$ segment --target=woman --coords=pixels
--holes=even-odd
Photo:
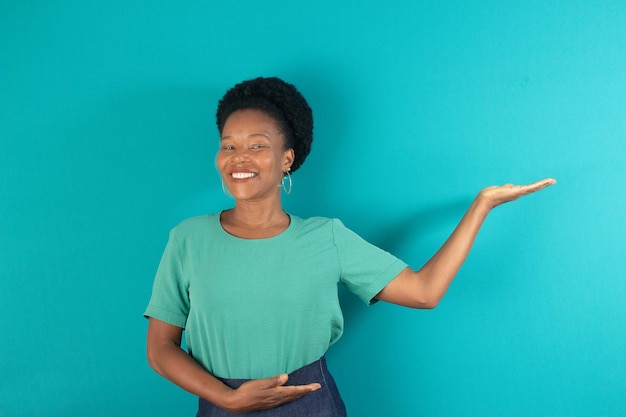
[[[217,214],[188,219],[173,229],[155,279],[152,297],[145,313],[149,320],[147,350],[149,363],[159,374],[199,397],[198,417],[239,415],[278,416],[346,416],[345,408],[324,360],[325,351],[342,335],[343,321],[337,295],[337,283],[341,282],[368,304],[380,300],[413,308],[435,308],[468,254],[483,221],[492,208],[553,184],[555,180],[547,179],[525,186],[510,185],[487,187],[480,192],[448,240],[423,267],[415,271],[394,256],[366,242],[334,219],[320,218],[301,219],[285,212],[281,204],[281,189],[288,194],[291,189],[291,173],[300,167],[310,150],[313,126],[312,111],[295,87],[277,78],[258,78],[238,84],[226,93],[218,105],[217,122],[221,143],[216,160],[225,189],[235,200],[234,207]],[[186,333],[188,353],[181,348],[183,329]]]

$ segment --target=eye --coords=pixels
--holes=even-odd
[[[233,150],[234,148],[234,146],[229,144],[224,144],[226,145],[222,145],[221,149],[227,151]]]
[[[266,147],[266,145],[262,144],[254,144],[249,147],[254,150],[258,150]]]

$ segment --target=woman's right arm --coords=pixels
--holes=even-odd
[[[148,326],[147,347],[147,355],[149,364],[157,373],[184,389],[228,411],[237,413],[272,408],[284,403],[292,401],[308,393],[319,389],[320,385],[315,383],[301,386],[283,386],[287,381],[287,374],[281,374],[270,378],[254,380],[244,383],[239,389],[233,389],[227,386],[208,372],[181,348],[181,342],[183,329],[150,317]]]

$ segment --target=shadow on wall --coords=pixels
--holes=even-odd
[[[340,387],[346,395],[346,399],[352,407],[361,407],[364,400],[358,399],[358,395],[383,391],[389,385],[389,375],[396,375],[398,371],[392,371],[397,365],[397,358],[388,356],[395,350],[389,348],[407,339],[406,331],[400,332],[395,324],[399,320],[398,311],[394,307],[383,304],[370,309],[359,299],[341,285],[339,295],[346,324],[343,339],[329,351],[328,357]],[[377,219],[377,229],[368,236],[368,240],[380,247],[400,257],[414,269],[419,269],[424,262],[429,259],[443,242],[445,238],[454,228],[471,202],[469,198],[459,198],[437,206],[423,208],[405,216],[389,220]],[[403,415],[403,402],[388,397],[385,401],[385,415]],[[420,328],[429,316],[421,315],[406,309],[416,328]],[[358,219],[358,214],[354,216],[346,215],[350,223],[358,223],[365,226],[367,219]],[[421,337],[420,334],[413,334],[411,338]],[[367,346],[368,354],[362,346]]]
[[[453,232],[450,225],[458,223],[472,201],[463,197],[438,207],[425,208],[401,218],[388,221],[378,220],[378,229],[368,240],[377,246],[397,256],[407,251],[407,247],[419,248],[418,252],[425,251],[423,243],[426,237],[432,233],[445,228],[447,233]],[[339,295],[346,321],[350,322],[358,320],[359,313],[364,306],[357,298],[346,290],[342,290]],[[419,269],[435,252],[430,253],[416,253],[402,258],[414,269]],[[438,245],[444,244],[443,239]],[[418,266],[417,262],[421,262]]]
[[[406,246],[409,241],[419,242],[422,237],[429,233],[459,222],[462,216],[471,203],[471,199],[462,198],[439,206],[422,209],[401,219],[397,219],[386,226],[381,227],[378,236],[374,236],[373,242],[380,247],[392,253],[400,251]],[[424,254],[430,258],[434,253],[432,254]]]

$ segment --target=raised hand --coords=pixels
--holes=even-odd
[[[507,184],[500,186],[492,186],[484,188],[479,194],[479,198],[485,200],[490,206],[492,208],[507,202],[515,200],[523,196],[533,193],[556,183],[556,180],[551,178],[547,178],[530,184],[524,185]]]
[[[248,381],[232,392],[232,396],[228,410],[236,413],[272,408],[295,400],[309,393],[317,390],[321,388],[320,383],[312,383],[307,385],[289,386],[284,385],[288,379],[287,374],[282,374],[273,377]]]

